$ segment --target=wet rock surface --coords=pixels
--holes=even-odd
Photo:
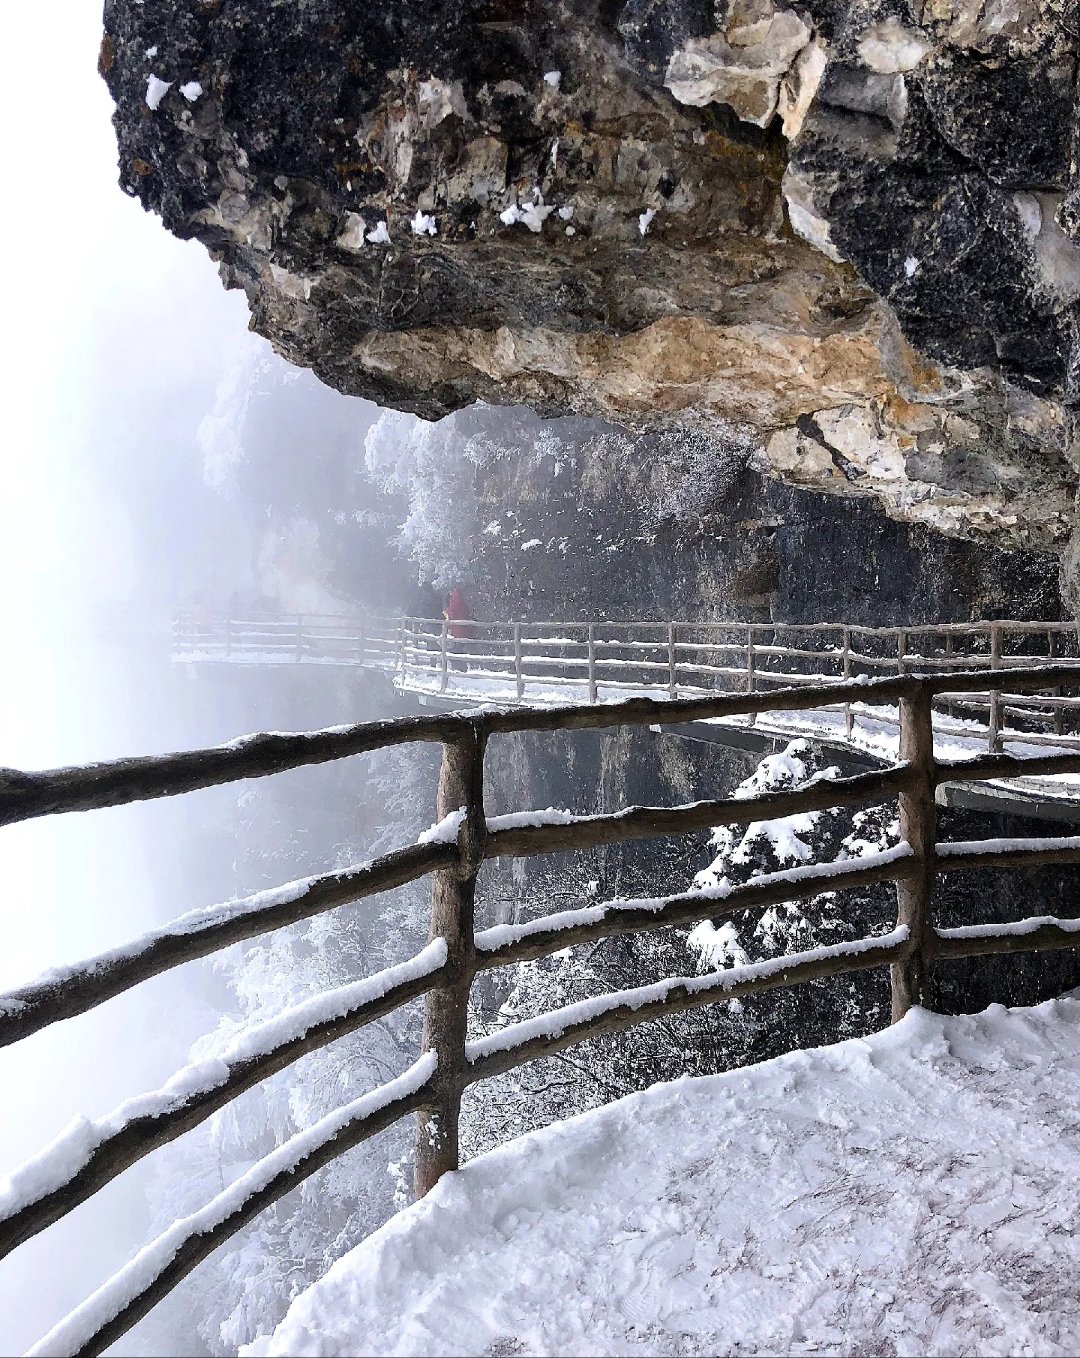
[[[1077,34],[1076,10],[1055,0],[815,0],[796,6],[765,0],[468,0],[464,3],[208,0],[180,10],[162,0],[108,0],[100,65],[116,102],[121,184],[179,236],[199,238],[220,262],[225,284],[246,290],[254,324],[283,354],[341,390],[436,417],[476,399],[612,418],[637,431],[698,425],[753,444],[753,467],[798,487],[877,497],[895,517],[1013,544],[1059,546],[1066,540],[1077,472],[1073,403],[1077,393],[1080,199],[1075,170]]]

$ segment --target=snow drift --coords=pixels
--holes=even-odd
[[[1073,1227],[1080,1205],[1080,1121],[1074,1095],[1080,1068],[1080,999],[1068,997],[1029,1009],[991,1008],[975,1017],[942,1017],[918,1010],[878,1035],[793,1054],[730,1074],[666,1084],[515,1141],[446,1177],[427,1198],[393,1219],[298,1297],[277,1331],[242,1350],[245,1355],[460,1354],[971,1353],[1073,1354],[1080,1343],[1080,1300],[1073,1285],[1080,1254]]]

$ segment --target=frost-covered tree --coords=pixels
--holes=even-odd
[[[507,413],[476,407],[431,424],[395,411],[386,411],[370,430],[365,441],[365,462],[368,474],[385,495],[397,497],[406,507],[395,541],[398,552],[413,562],[422,578],[441,588],[472,580],[472,563],[479,535],[499,530],[500,524],[479,524],[478,480],[500,460],[516,460],[527,466],[549,461],[556,470],[573,459],[573,448],[564,440],[524,412]]]
[[[668,1016],[619,1035],[597,1038],[566,1053],[519,1068],[480,1086],[470,1097],[466,1144],[473,1150],[668,1078],[713,1073],[765,1058],[794,1047],[819,1044],[874,1029],[886,1020],[887,985],[874,974],[859,974]],[[719,970],[890,929],[896,917],[892,888],[873,886],[839,896],[831,892],[715,923],[708,920],[691,930],[669,929],[603,942],[519,965],[500,1004],[474,1015],[475,1026],[487,1032],[583,999],[648,983],[656,978]],[[798,863],[852,860],[895,844],[898,832],[892,807],[855,812],[832,810],[752,823],[743,828],[717,827],[710,840],[713,860],[695,876],[695,886],[739,885]],[[805,741],[795,741],[781,754],[766,757],[732,795],[741,799],[801,787],[815,779],[839,776]],[[579,875],[532,879],[518,906],[523,918],[550,912],[557,893],[585,904],[608,895],[599,879]]]
[[[749,824],[743,830],[722,826],[715,829],[709,843],[716,853],[711,863],[695,876],[698,887],[737,886],[773,872],[805,863],[851,861],[894,845],[899,837],[894,805],[850,812],[837,808]],[[895,924],[895,897],[891,887],[877,885],[837,895],[833,892],[770,907],[759,915],[715,923],[705,920],[687,938],[703,972],[771,958],[886,931]],[[881,978],[857,974],[770,993],[753,1007],[768,1019],[757,1027],[754,1044],[756,1057],[771,1051],[770,1029],[779,1025],[801,1047],[834,1040],[876,1027],[884,1019]],[[738,800],[803,787],[811,782],[840,776],[804,739],[791,742],[782,753],[766,757],[733,794]]]

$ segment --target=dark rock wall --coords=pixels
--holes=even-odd
[[[692,462],[686,482],[671,488],[677,453],[644,439],[629,447],[624,436],[615,431],[577,443],[580,455],[559,462],[525,456],[500,460],[478,474],[474,558],[461,564],[474,614],[483,619],[561,620],[638,619],[829,621],[879,626],[1006,617],[1052,619],[1060,617],[1057,562],[1052,555],[951,538],[923,524],[900,524],[885,516],[872,501],[799,491],[734,466],[723,478],[695,477],[700,465]],[[700,451],[705,467],[722,464],[723,452]]]

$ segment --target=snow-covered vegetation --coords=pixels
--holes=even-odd
[[[773,1055],[778,1051],[869,1031],[886,1019],[887,988],[872,972],[774,993],[755,1003],[737,1002],[679,1014],[615,1037],[596,1038],[580,1049],[536,1062],[490,1080],[467,1095],[467,1142],[474,1151],[678,1074],[709,1074]],[[895,899],[891,887],[845,893],[842,910],[833,892],[717,925],[707,921],[690,930],[668,929],[600,943],[516,966],[502,998],[490,991],[475,1018],[478,1030],[489,1033],[569,1004],[665,977],[709,972],[887,932],[895,924]],[[894,846],[898,838],[893,809],[826,811],[747,825],[741,832],[720,826],[711,837],[712,860],[693,877],[694,887],[734,886],[809,861],[824,863],[858,858]],[[813,779],[837,776],[804,741],[795,741],[782,754],[766,757],[732,795],[742,798],[801,787]],[[588,865],[578,871],[558,869],[532,877],[515,907],[522,917],[550,914],[556,903],[586,904],[605,895]]]

